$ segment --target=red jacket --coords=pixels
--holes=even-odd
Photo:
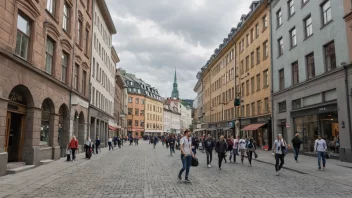
[[[71,140],[69,144],[69,147],[70,149],[75,148],[77,149],[78,147],[78,140]]]

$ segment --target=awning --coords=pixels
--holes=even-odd
[[[195,129],[194,132],[203,131],[208,129],[204,129],[202,128],[200,129]]]
[[[109,126],[109,130],[111,130],[115,131],[116,129],[116,128],[110,125]]]
[[[223,128],[223,130],[228,130],[234,128],[232,127],[227,127]]]
[[[209,128],[205,130],[211,131],[216,130],[216,128]]]
[[[245,131],[252,131],[256,130],[261,127],[265,125],[267,123],[259,123],[257,124],[252,124],[248,125],[242,129],[240,130]]]

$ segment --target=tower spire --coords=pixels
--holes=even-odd
[[[172,92],[171,97],[172,98],[178,99],[179,98],[179,94],[177,80],[176,68],[175,70],[174,79],[173,88]]]

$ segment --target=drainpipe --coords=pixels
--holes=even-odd
[[[271,127],[272,139],[270,140],[268,140],[269,151],[270,150],[271,150],[270,146],[272,141],[273,143],[275,135],[273,135],[274,133],[274,112],[275,112],[273,96],[273,47],[272,49],[273,43],[273,35],[271,29],[273,24],[272,21],[272,12],[270,7],[271,1],[272,0],[269,0],[267,6],[267,10],[269,10],[270,14],[270,34],[270,59],[271,65],[270,69],[271,77],[271,105],[272,109],[271,116]]]
[[[351,67],[352,65],[350,64],[348,65],[342,66],[344,67],[345,79],[346,98],[347,107],[348,119],[349,132],[350,140],[351,150],[352,148],[352,139],[351,122],[351,117],[349,96],[348,79],[348,67]]]

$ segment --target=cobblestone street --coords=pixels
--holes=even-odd
[[[76,162],[67,162],[63,159],[31,170],[14,175],[8,175],[0,178],[0,197],[110,197],[237,197],[349,197],[352,191],[350,186],[317,177],[310,174],[299,173],[293,170],[283,170],[281,177],[275,176],[273,166],[262,162],[254,161],[252,167],[248,167],[248,161],[244,165],[229,163],[225,164],[220,172],[217,167],[217,157],[212,161],[213,168],[206,168],[205,154],[201,153],[197,154],[201,165],[195,168],[191,168],[190,177],[192,184],[186,184],[178,181],[176,176],[181,166],[178,150],[175,156],[170,156],[168,150],[158,144],[155,150],[146,142],[141,142],[139,146],[131,146],[125,145],[122,149],[109,152],[105,151],[101,154],[95,156],[90,160],[83,159],[83,154],[79,155]],[[351,170],[346,168],[347,172]]]

